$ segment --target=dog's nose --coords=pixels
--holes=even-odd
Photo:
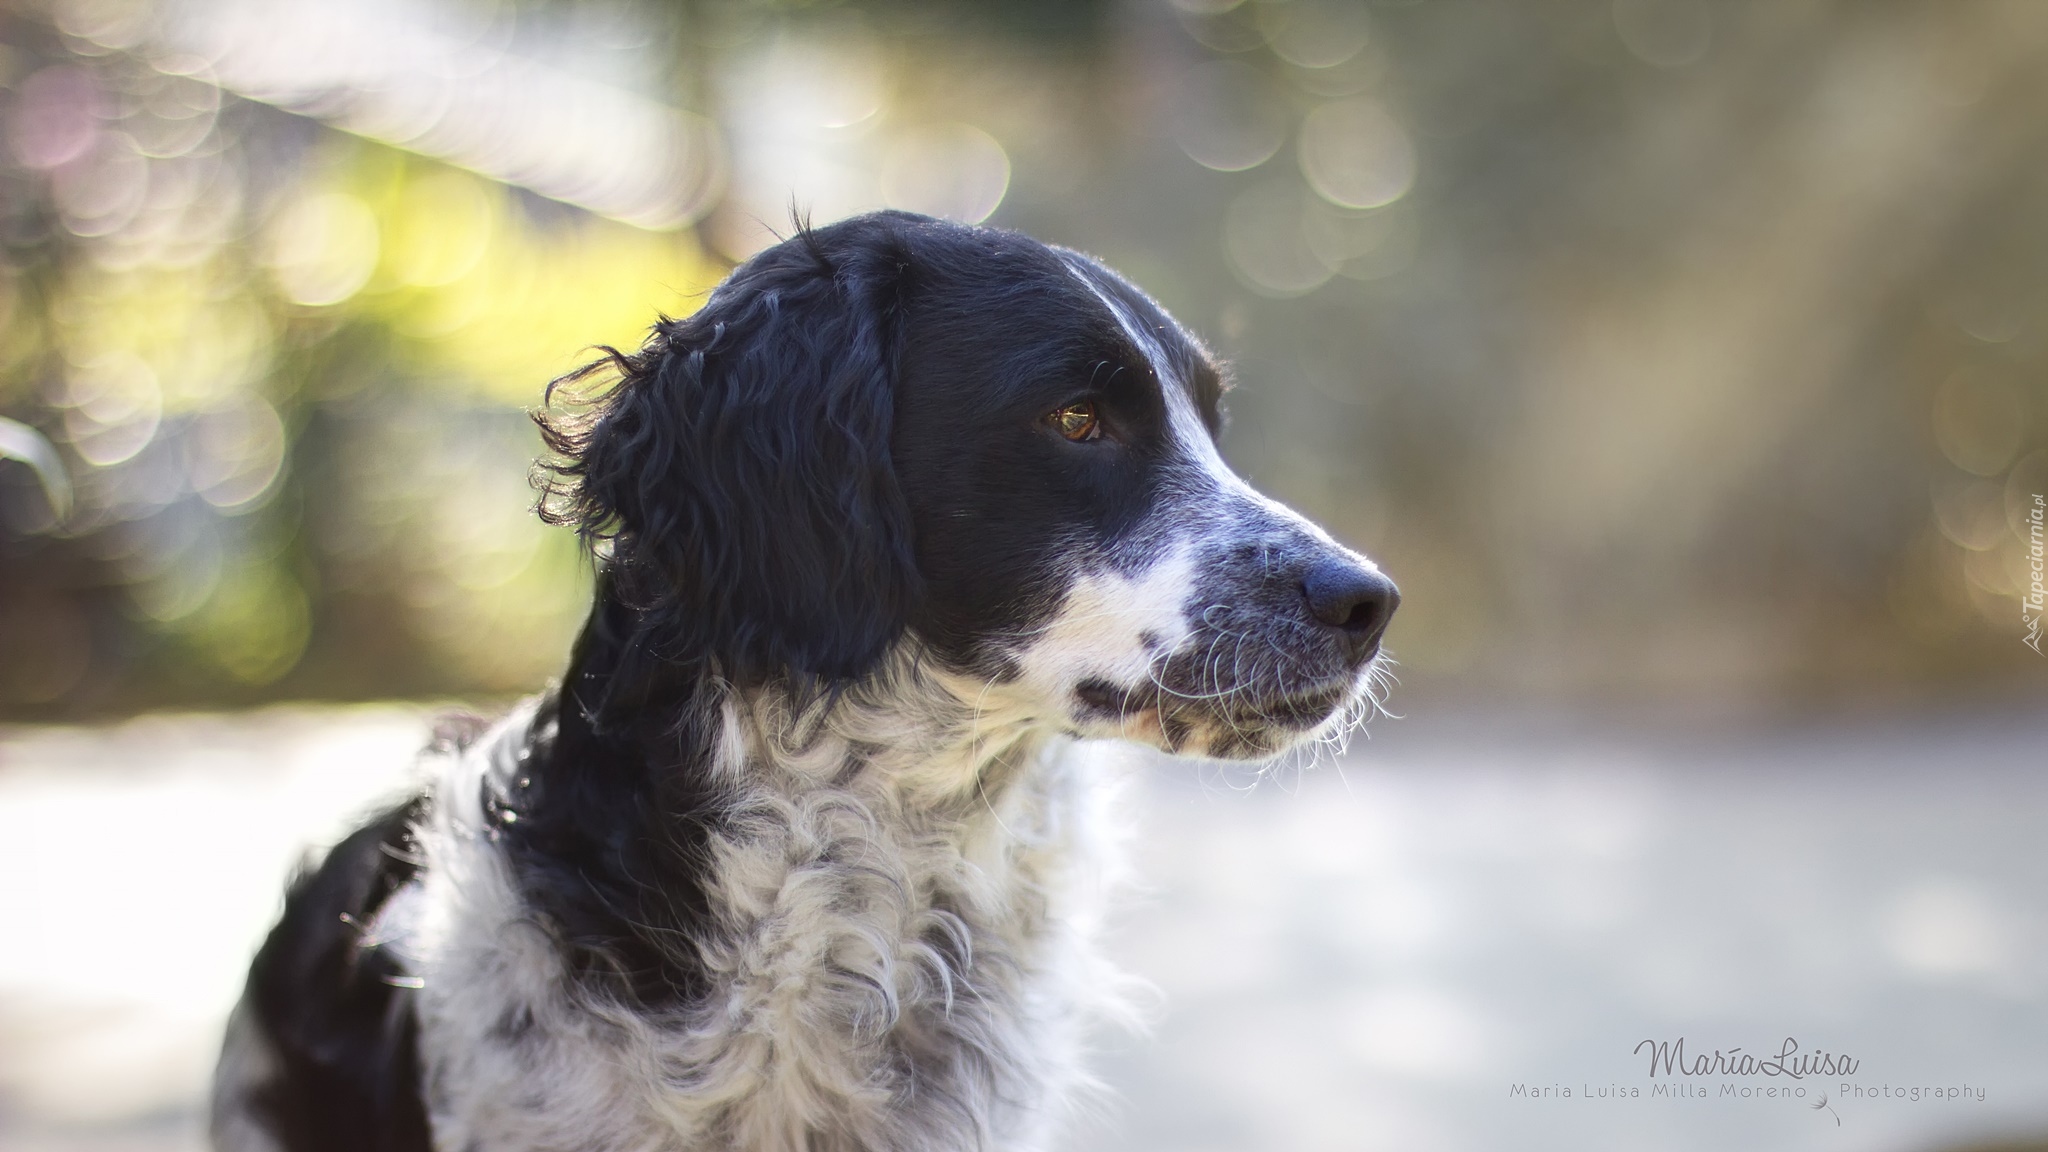
[[[1302,590],[1309,612],[1317,621],[1343,632],[1347,646],[1363,657],[1374,653],[1400,600],[1399,588],[1386,576],[1345,559],[1332,557],[1313,562],[1303,579]]]

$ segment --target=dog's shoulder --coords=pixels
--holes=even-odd
[[[420,1082],[412,979],[371,929],[390,897],[413,879],[420,866],[412,831],[423,815],[428,798],[422,792],[377,814],[294,880],[287,894],[283,916],[256,955],[244,995],[230,1026],[214,1100],[214,1141],[225,1152],[268,1148],[284,1152],[426,1152],[431,1146]]]

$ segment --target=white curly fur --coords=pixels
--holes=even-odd
[[[1088,946],[1113,872],[1114,756],[1050,733],[1030,707],[997,700],[904,654],[888,671],[832,703],[795,713],[785,698],[764,694],[727,701],[718,768],[740,791],[728,829],[715,838],[708,891],[723,943],[704,954],[713,994],[691,1008],[660,1016],[599,998],[568,976],[555,944],[530,916],[476,801],[483,778],[525,747],[530,705],[444,768],[431,821],[420,830],[426,865],[418,882],[394,900],[374,930],[423,980],[417,1001],[435,1142],[442,1149],[744,1149],[754,1152],[1043,1148],[1085,1080],[1078,1056],[1090,1022],[1123,1015],[1122,980]],[[524,1018],[532,1025],[510,1037],[501,1022]],[[903,1045],[919,1046],[925,1058],[906,1065]]]

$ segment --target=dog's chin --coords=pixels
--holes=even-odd
[[[1168,699],[1163,703],[1127,713],[1113,732],[1100,733],[1144,744],[1171,754],[1225,760],[1260,760],[1280,755],[1306,743],[1337,735],[1358,723],[1368,698],[1369,678],[1363,668],[1356,675],[1302,688],[1259,693],[1240,691],[1212,698]]]

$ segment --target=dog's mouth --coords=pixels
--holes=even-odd
[[[1084,680],[1074,691],[1081,719],[1113,722],[1124,736],[1176,753],[1194,753],[1222,759],[1255,759],[1283,752],[1353,710],[1366,697],[1367,679],[1362,669],[1346,675],[1320,678],[1307,684],[1244,685],[1208,692],[1179,690],[1158,678],[1136,687],[1120,686],[1101,679]]]
[[[1224,716],[1235,722],[1250,726],[1275,727],[1290,730],[1306,730],[1318,727],[1337,713],[1357,691],[1356,680],[1344,679],[1270,696],[1247,699],[1238,707],[1218,709]]]

